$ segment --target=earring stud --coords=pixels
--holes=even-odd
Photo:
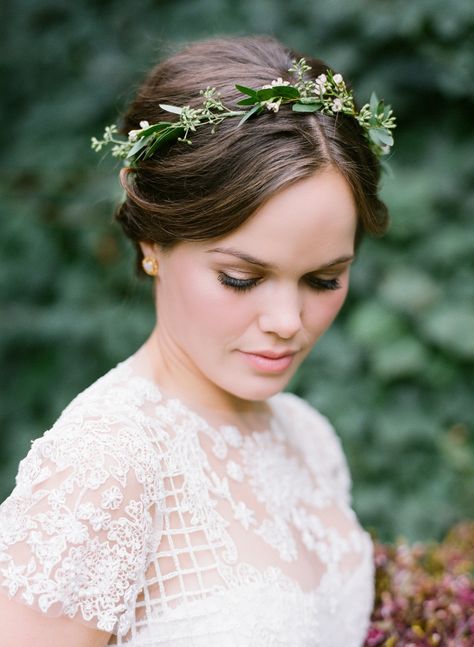
[[[157,259],[151,256],[145,256],[142,260],[142,266],[144,270],[148,275],[152,276],[156,276],[158,273],[158,263]]]

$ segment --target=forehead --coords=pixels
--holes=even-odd
[[[295,263],[326,263],[337,257],[353,254],[357,218],[355,201],[349,185],[341,174],[331,169],[319,172],[295,183],[276,193],[245,222],[241,227],[220,239],[217,244],[208,243],[205,247],[207,251],[217,248],[221,249],[231,247],[261,259],[270,265],[281,266],[288,264],[294,267]]]

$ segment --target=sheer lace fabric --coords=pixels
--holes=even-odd
[[[280,393],[269,400],[272,414],[268,428],[246,433],[229,424],[212,425],[177,399],[163,394],[155,384],[137,374],[129,357],[73,400],[53,427],[32,444],[30,452],[20,463],[15,490],[0,508],[0,589],[13,598],[51,616],[63,615],[112,633],[109,644],[133,647],[217,647],[286,646],[357,647],[363,643],[373,602],[372,546],[368,535],[361,529],[349,504],[350,479],[339,441],[326,419],[296,396]]]

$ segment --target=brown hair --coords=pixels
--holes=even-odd
[[[352,188],[359,219],[357,242],[364,232],[377,236],[385,232],[388,222],[387,208],[377,196],[380,171],[379,162],[369,148],[359,125],[352,116],[293,113],[290,106],[282,106],[277,114],[269,112],[250,119],[239,128],[237,119],[226,119],[211,134],[211,126],[205,124],[191,134],[192,145],[176,142],[162,148],[150,159],[139,162],[136,168],[122,170],[121,178],[128,197],[115,214],[125,233],[135,244],[137,252],[137,270],[142,271],[140,241],[153,241],[166,250],[181,241],[204,240],[221,237],[239,227],[275,192],[324,168],[331,166],[339,170]],[[279,77],[295,82],[288,70],[293,59],[301,57],[270,37],[240,37],[236,38],[218,38],[192,44],[153,68],[140,89],[124,118],[122,133],[138,128],[141,119],[153,123],[170,120],[170,115],[159,107],[160,103],[196,107],[201,104],[200,90],[210,86],[216,88],[225,106],[238,109],[237,102],[242,97],[235,88],[236,83],[250,87],[259,87]],[[323,61],[306,57],[313,78],[329,69]]]

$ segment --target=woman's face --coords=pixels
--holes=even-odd
[[[353,257],[356,226],[356,209],[351,189],[341,174],[328,168],[274,194],[247,222],[235,231],[217,240],[179,244],[167,252],[142,243],[143,252],[157,256],[159,263],[159,273],[156,281],[157,325],[152,337],[154,348],[157,379],[163,388],[189,389],[209,405],[238,400],[261,401],[282,390],[318,339],[330,325],[344,302],[348,289],[350,264]]]

